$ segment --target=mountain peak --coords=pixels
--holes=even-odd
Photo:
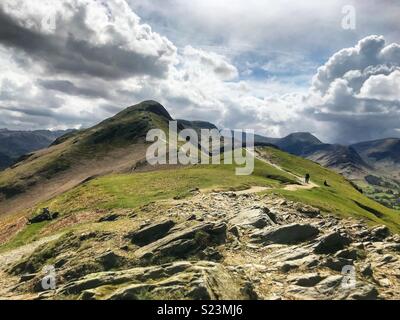
[[[296,132],[290,134],[284,138],[282,139],[287,140],[295,140],[301,142],[306,142],[316,144],[322,144],[322,142],[316,137],[310,133],[308,132]]]
[[[121,112],[124,113],[134,111],[142,111],[151,112],[158,115],[163,117],[169,120],[169,121],[173,120],[169,113],[164,106],[157,102],[158,101],[151,100],[147,100],[140,103],[127,108]]]

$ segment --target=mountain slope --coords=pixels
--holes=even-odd
[[[315,146],[323,144],[318,138],[309,133],[303,132],[298,133],[293,133],[275,142],[276,145],[281,149],[285,151],[295,155],[302,156],[305,152],[305,150],[309,148]]]
[[[390,177],[400,179],[400,139],[395,138],[391,138],[359,143],[352,146],[364,159],[376,168],[376,170],[381,170],[381,171],[390,175]]]
[[[28,131],[13,131],[5,129],[0,129],[0,170],[6,168],[14,163],[20,157],[34,151],[48,147],[51,143],[59,137],[69,132],[69,130],[51,131],[46,130]]]
[[[250,176],[236,176],[236,164],[173,166],[144,171],[134,169],[141,161],[147,147],[143,140],[146,130],[156,127],[165,129],[171,118],[164,108],[155,102],[148,101],[129,108],[91,128],[62,137],[49,148],[36,153],[15,167],[0,174],[5,192],[17,178],[25,188],[0,203],[8,203],[8,217],[0,217],[0,298],[47,299],[268,299],[276,295],[283,299],[363,299],[400,297],[400,288],[396,282],[390,288],[379,285],[381,279],[395,281],[399,270],[398,247],[400,238],[390,232],[400,233],[400,211],[391,210],[364,196],[344,177],[313,162],[271,147],[259,147],[250,155],[255,157],[255,168]],[[355,290],[344,293],[339,286],[342,280],[341,270],[344,265],[354,265],[359,271],[369,266],[372,271],[360,272]],[[39,292],[44,265],[55,265],[57,272],[57,291]],[[45,208],[51,213],[51,219],[39,220]],[[305,185],[302,181],[306,173],[311,174],[311,183]],[[22,200],[26,207],[14,210]],[[306,280],[307,286],[300,285]]]
[[[144,140],[148,130],[155,128],[165,129],[168,125],[168,121],[172,119],[164,107],[153,101],[147,101],[140,104],[127,108],[115,116],[102,122],[91,128],[71,133],[56,140],[50,148],[38,151],[14,166],[0,173],[0,214],[15,212],[67,190],[94,176],[115,172],[124,172],[134,170],[137,163],[145,159],[146,145]]]

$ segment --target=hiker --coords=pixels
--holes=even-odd
[[[326,180],[324,182],[324,186],[329,187],[330,187],[330,186]]]
[[[305,183],[308,184],[310,180],[310,175],[308,172],[305,176]]]

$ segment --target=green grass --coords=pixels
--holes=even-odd
[[[197,189],[239,190],[255,186],[262,186],[271,188],[266,192],[280,195],[288,199],[318,207],[324,212],[338,215],[342,217],[354,217],[363,219],[372,224],[387,224],[394,232],[400,232],[400,212],[386,208],[357,191],[345,178],[310,161],[296,157],[272,148],[263,148],[264,155],[274,163],[280,166],[283,170],[277,168],[262,161],[256,160],[254,173],[249,176],[235,176],[235,165],[199,165],[175,169],[129,174],[111,175],[97,178],[37,206],[35,210],[39,211],[42,207],[47,207],[64,215],[81,211],[101,209],[134,209],[156,201],[190,196],[190,190]],[[29,225],[5,246],[14,248],[33,240],[45,224]],[[321,186],[313,189],[292,191],[284,190],[285,185],[289,183],[297,183],[296,178],[287,172],[300,176],[310,173],[312,182]],[[331,187],[322,186],[326,179]]]
[[[20,232],[10,241],[0,246],[0,252],[2,252],[22,246],[32,242],[39,239],[37,239],[37,238],[40,232],[45,226],[49,224],[49,223],[50,222],[46,221],[40,223],[28,225]]]
[[[256,167],[252,176],[235,176],[235,165],[212,165],[208,166],[202,165],[178,169],[130,174],[112,175],[93,180],[37,207],[38,211],[42,207],[49,207],[51,210],[61,212],[62,214],[92,209],[136,208],[158,200],[171,199],[175,197],[181,198],[189,195],[191,190],[196,188],[203,189],[211,189],[236,190],[243,189],[253,186],[278,187],[284,182],[294,182],[291,176],[279,170],[260,161],[256,161]],[[275,177],[273,179],[267,177]]]
[[[365,219],[372,223],[385,224],[389,226],[393,231],[400,232],[400,211],[390,209],[376,202],[355,190],[353,186],[342,176],[311,161],[293,156],[281,151],[268,148],[265,151],[270,159],[284,169],[293,173],[299,176],[303,176],[308,172],[311,176],[311,181],[322,187],[309,190],[299,190],[292,192],[278,189],[270,192],[277,193],[289,199],[310,204],[319,208],[324,211],[333,213],[343,217],[355,217]],[[375,210],[381,214],[380,218],[370,212]],[[372,210],[368,211],[360,207],[357,203],[362,205]],[[323,184],[325,180],[329,183],[330,187],[324,187]]]

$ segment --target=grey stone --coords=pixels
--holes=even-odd
[[[105,216],[101,218],[100,218],[98,222],[100,223],[107,222],[112,222],[117,220],[122,216],[118,214],[110,214]]]
[[[346,236],[345,236],[338,232],[333,232],[329,234],[322,237],[315,247],[314,251],[317,253],[321,254],[325,254],[334,253],[338,251],[343,249],[343,248],[351,243],[351,240]]]
[[[164,237],[141,248],[135,252],[135,256],[139,259],[143,259],[150,254],[154,257],[165,255],[172,250],[172,252],[177,245],[181,251],[183,245],[184,246],[194,243],[192,242],[176,242],[179,240],[193,240],[197,241],[198,248],[201,249],[202,246],[213,245],[223,243],[226,239],[226,232],[227,226],[223,223],[186,222],[175,227]]]
[[[357,250],[353,249],[344,249],[335,253],[335,257],[340,258],[342,258],[350,260],[357,260],[358,254],[357,255]]]
[[[363,276],[368,277],[372,277],[373,275],[373,271],[372,267],[370,263],[368,263],[364,265],[360,268],[360,272]]]
[[[289,244],[293,244],[303,242],[311,239],[317,236],[319,232],[317,228],[311,225],[307,224],[291,224],[289,225],[280,226],[274,227],[266,228],[260,231],[253,233],[252,236],[253,242],[266,244],[270,243]]]
[[[270,225],[275,225],[276,223],[270,218],[269,214],[269,210],[266,208],[256,208],[245,211],[240,212],[238,215],[231,220],[231,224],[246,227],[250,227],[260,229]]]
[[[303,287],[312,287],[316,285],[325,278],[321,276],[317,273],[307,273],[309,274],[293,275],[292,275],[288,277],[288,281],[294,284],[295,285]]]
[[[375,300],[377,299],[379,294],[376,288],[372,285],[366,284],[368,285],[363,285],[360,287],[356,288],[356,291],[348,296],[348,299],[357,300]]]
[[[372,240],[383,240],[390,236],[391,233],[390,232],[389,228],[386,226],[378,226],[370,231]]]
[[[325,279],[320,282],[317,286],[317,290],[325,294],[330,294],[340,286],[343,280],[343,276],[341,275],[332,275]]]
[[[147,226],[142,228],[142,229],[131,232],[125,237],[130,239],[132,243],[140,246],[144,246],[150,243],[158,240],[163,237],[167,235],[167,234],[175,224],[173,220],[166,220],[158,223]]]

